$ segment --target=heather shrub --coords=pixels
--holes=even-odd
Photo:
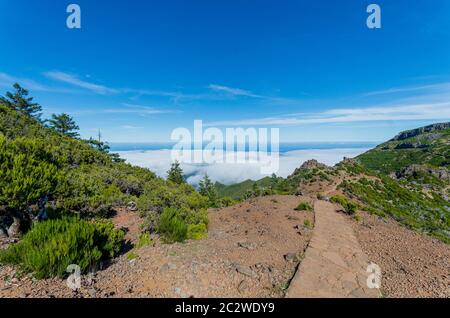
[[[72,264],[80,266],[82,272],[85,272],[102,261],[113,257],[119,253],[124,235],[123,231],[114,229],[112,223],[101,221],[90,221],[82,220],[76,217],[63,217],[63,218],[36,223],[28,233],[23,237],[21,241],[0,252],[0,263],[17,265],[23,271],[32,273],[38,278],[46,278],[56,276],[65,277],[67,267]]]
[[[341,205],[345,212],[350,215],[354,215],[357,211],[358,209],[358,205],[352,202],[348,201],[346,197],[336,195],[336,196],[331,197],[330,200],[332,202]]]
[[[297,211],[312,211],[312,209],[311,205],[307,202],[302,202],[294,209]]]
[[[187,239],[188,235],[188,226],[185,221],[180,215],[179,210],[172,208],[165,208],[163,212],[160,217],[158,224],[158,231],[162,236],[163,240],[168,243],[177,242],[181,242]]]

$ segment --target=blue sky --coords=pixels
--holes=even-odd
[[[275,1],[254,0],[190,1],[116,1],[96,0],[50,1],[0,0],[0,36],[3,45],[0,51],[0,92],[5,92],[12,83],[17,81],[30,90],[45,110],[44,116],[64,112],[71,113],[78,123],[83,137],[95,136],[100,128],[104,139],[113,142],[140,142],[169,141],[172,130],[178,127],[192,128],[194,119],[201,119],[207,124],[223,128],[235,126],[279,127],[281,141],[383,141],[401,130],[450,119],[450,0],[411,0]],[[376,2],[382,7],[382,29],[370,31],[366,26],[366,6]],[[66,6],[71,3],[80,4],[82,11],[82,30],[69,30],[66,26]]]

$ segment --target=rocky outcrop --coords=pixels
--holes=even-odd
[[[415,129],[402,132],[392,139],[391,141],[398,141],[418,136],[418,135],[426,133],[436,133],[429,136],[434,136],[434,139],[439,138],[440,134],[438,134],[439,131],[450,128],[450,122],[446,122],[448,123],[439,123]]]
[[[423,165],[414,164],[404,168],[400,171],[396,173],[395,174],[396,178],[400,179],[405,178],[418,176],[420,174],[428,174],[433,176],[441,180],[445,181],[450,182],[450,174],[448,169],[442,168],[435,168]]]
[[[353,166],[355,166],[359,165],[359,164],[356,159],[352,158],[350,158],[344,157],[344,158],[341,162],[341,164]]]
[[[430,146],[426,144],[422,144],[418,142],[414,142],[416,143],[401,143],[396,146],[395,149],[411,149],[422,148],[426,148]]]
[[[314,159],[306,161],[301,165],[300,169],[304,170],[308,170],[318,168],[318,169],[327,168],[327,165],[321,163]]]

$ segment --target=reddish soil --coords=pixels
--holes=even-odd
[[[365,253],[369,256],[370,260],[379,265],[382,271],[382,281],[381,288],[385,297],[450,297],[450,246],[426,235],[418,233],[401,226],[391,219],[384,219],[377,216],[362,213],[362,222],[351,221],[358,239]]]

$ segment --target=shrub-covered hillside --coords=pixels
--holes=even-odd
[[[57,220],[65,217],[65,223],[76,222],[94,222],[100,218],[107,218],[113,215],[115,208],[120,207],[138,208],[147,223],[143,230],[159,233],[169,241],[181,241],[188,238],[198,238],[206,235],[208,199],[196,192],[194,188],[184,182],[183,178],[174,180],[163,180],[147,169],[132,166],[123,162],[117,155],[109,153],[107,144],[100,140],[83,140],[78,137],[76,124],[68,114],[55,115],[49,120],[41,120],[39,112],[41,108],[28,96],[28,92],[16,84],[15,91],[0,99],[0,237],[12,237],[25,235],[24,241],[37,236],[29,231],[54,231],[41,234],[50,245],[53,240],[50,235],[61,235],[61,229],[77,228],[73,226],[37,226],[38,222],[43,222],[47,219]],[[11,255],[12,251],[5,259],[18,261],[23,259],[24,255]],[[24,253],[25,247],[10,247],[17,253]],[[91,254],[90,259],[101,259],[102,255],[94,257]],[[52,255],[47,247],[41,249]],[[59,269],[47,274],[60,273]],[[91,232],[95,237],[96,230],[92,228]],[[182,227],[181,234],[173,235],[179,232]]]
[[[387,174],[400,171],[405,168],[413,164],[426,165],[437,168],[442,167],[448,168],[450,164],[450,123],[441,123],[419,128],[413,130],[402,132],[392,139],[357,157],[358,161],[367,168]]]

